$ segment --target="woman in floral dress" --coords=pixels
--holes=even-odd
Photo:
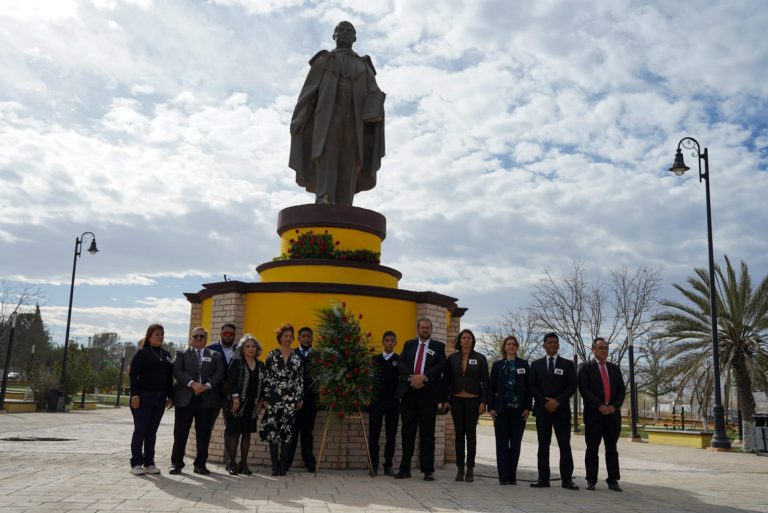
[[[303,374],[301,361],[291,348],[294,338],[294,327],[289,324],[285,324],[276,330],[279,347],[268,354],[266,360],[266,372],[264,392],[264,400],[266,404],[266,411],[262,419],[259,433],[262,440],[269,442],[273,476],[286,474],[289,463],[287,459],[290,454],[290,443],[292,436],[292,428],[297,410],[302,407],[303,387]]]

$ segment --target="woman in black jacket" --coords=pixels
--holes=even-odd
[[[529,365],[527,360],[516,357],[520,345],[514,336],[508,336],[502,343],[502,359],[493,363],[490,376],[487,399],[487,407],[489,414],[493,417],[496,443],[497,467],[500,485],[516,484],[516,474],[523,432],[532,406],[532,397],[528,388]]]
[[[456,351],[447,358],[447,390],[455,432],[455,447],[457,468],[456,481],[465,481],[470,482],[474,481],[473,470],[475,465],[476,443],[476,428],[480,414],[485,413],[485,400],[488,382],[488,365],[485,357],[474,350],[476,340],[472,330],[465,329],[458,335],[455,347]],[[466,475],[465,472],[465,440],[466,444]]]
[[[166,407],[171,408],[173,395],[172,358],[170,353],[162,348],[164,337],[164,328],[159,324],[153,324],[148,327],[141,347],[136,353],[131,361],[129,374],[130,382],[130,408],[134,422],[134,430],[131,442],[131,473],[135,475],[159,474],[160,470],[155,465],[154,457],[155,453],[156,434]]]
[[[262,398],[262,393],[264,381],[264,365],[258,358],[262,351],[261,345],[251,334],[245,334],[238,344],[238,351],[231,361],[228,369],[227,380],[229,386],[226,406],[224,410],[226,422],[225,433],[225,444],[228,457],[228,472],[232,475],[243,474],[252,475],[247,463],[247,457],[250,446],[251,434],[257,431],[257,419],[259,412],[263,409]],[[241,460],[239,465],[235,464],[238,445],[239,442]]]

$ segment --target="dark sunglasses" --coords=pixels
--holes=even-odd
[[[235,332],[222,332],[222,335],[225,336],[235,336]]]
[[[202,334],[195,334],[197,335],[192,335],[192,338],[200,340],[201,339],[205,339],[206,337],[206,335]]]

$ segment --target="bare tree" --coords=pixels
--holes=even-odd
[[[28,284],[13,284],[5,280],[0,280],[0,339],[4,334],[5,330],[11,316],[15,311],[20,313],[37,302],[42,296],[40,289],[38,287]]]
[[[666,353],[667,341],[662,338],[651,337],[643,344],[638,346],[637,369],[636,375],[637,381],[637,388],[653,399],[654,403],[654,422],[658,421],[659,403],[659,398],[675,389],[673,381],[674,376],[669,372]]]
[[[599,282],[589,283],[585,277],[583,265],[573,260],[571,271],[558,280],[549,271],[545,271],[543,276],[537,284],[532,295],[533,303],[529,310],[540,332],[552,331],[558,334],[559,338],[571,346],[582,361],[587,361],[593,337],[601,336],[610,342],[615,336],[618,324],[616,316],[606,308],[610,306],[607,293],[603,290]]]
[[[542,352],[540,344],[541,333],[537,325],[536,319],[528,309],[521,309],[508,312],[498,318],[493,325],[482,328],[478,340],[482,352],[491,360],[501,359],[501,343],[506,337],[513,335],[517,338],[519,345],[518,356],[531,360],[540,356]]]
[[[628,349],[637,338],[646,338],[652,328],[654,323],[653,319],[654,309],[657,303],[656,295],[661,283],[661,272],[657,270],[651,270],[645,266],[639,267],[632,272],[626,265],[610,272],[611,280],[612,305],[617,319],[620,323],[625,333],[624,341],[612,350],[611,360],[620,365]]]

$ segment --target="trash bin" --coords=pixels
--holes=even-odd
[[[753,420],[755,423],[754,431],[755,441],[755,449],[757,455],[763,455],[768,454],[768,413],[757,413],[753,415]]]
[[[58,411],[58,399],[59,395],[58,390],[54,389],[46,391],[47,412],[54,412]]]

